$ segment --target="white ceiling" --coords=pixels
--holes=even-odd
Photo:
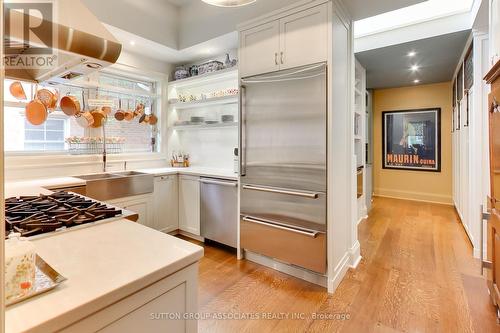
[[[400,8],[412,5],[417,3],[427,1],[425,0],[357,0],[344,0],[345,5],[351,14],[354,20],[357,20]],[[186,6],[195,1],[202,1],[200,0],[166,0],[170,3],[180,7]],[[272,6],[273,0],[256,0]],[[292,0],[289,2],[292,3]]]
[[[459,60],[471,31],[467,30],[449,34],[371,50],[357,53],[356,57],[361,64],[366,68],[367,74],[367,88],[383,88],[398,87],[414,85],[413,81],[419,78],[421,84],[425,84],[449,81],[451,80]],[[409,69],[413,65],[418,65],[419,69],[415,72]],[[407,55],[411,51],[415,51],[416,55],[412,58]]]
[[[208,5],[199,0],[81,0],[102,21],[108,25],[109,29],[123,44],[126,51],[171,63],[189,62],[199,59],[205,59],[220,53],[236,48],[238,42],[236,30],[237,25],[252,18],[288,5],[296,1],[313,1],[311,0],[258,0],[252,5],[235,8],[222,8]],[[393,10],[423,1],[419,0],[342,0],[355,19],[378,14],[389,10]],[[135,45],[130,45],[130,41],[134,41]]]

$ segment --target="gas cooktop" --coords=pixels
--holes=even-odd
[[[63,191],[59,191],[49,195],[12,197],[5,200],[5,207],[6,235],[12,232],[16,232],[21,233],[21,236],[27,237],[72,227],[121,215],[122,211],[93,200],[71,193]]]

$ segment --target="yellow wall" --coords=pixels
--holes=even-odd
[[[374,91],[373,106],[374,135],[373,139],[374,157],[373,174],[375,195],[399,198],[452,204],[452,165],[451,122],[451,82],[399,88],[379,89]],[[431,172],[382,169],[382,111],[406,110],[433,107],[441,107],[441,172]]]

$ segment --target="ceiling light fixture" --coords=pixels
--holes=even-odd
[[[411,51],[406,55],[409,57],[413,57],[417,54],[416,53],[415,51]]]
[[[130,45],[133,46],[135,46],[136,42],[135,44],[135,41],[130,41]]]
[[[419,68],[419,66],[417,65],[412,65],[411,68],[412,71],[417,71]]]
[[[416,84],[420,83],[420,80],[416,79],[412,82],[414,82]]]
[[[255,2],[258,0],[201,0],[204,2],[211,5],[222,7],[235,7],[247,5]]]

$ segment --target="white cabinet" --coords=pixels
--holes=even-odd
[[[277,20],[244,30],[240,32],[240,72],[242,77],[315,63],[328,60],[328,7],[326,3],[282,18]]]
[[[177,175],[168,175],[162,176],[155,177],[154,188],[154,223],[153,227],[157,230],[168,233],[169,232],[177,230],[179,227],[178,212],[178,179]]]
[[[154,223],[153,215],[152,194],[144,195],[116,199],[108,201],[108,203],[114,206],[137,213],[138,214],[138,218],[137,222],[141,224],[149,227],[153,227]]]
[[[280,20],[280,69],[285,69],[319,62],[326,61],[328,56],[328,33],[327,24],[328,18],[326,5],[321,5],[286,17]]]
[[[242,31],[240,35],[241,46],[240,47],[240,65],[239,69],[242,77],[251,75],[279,70],[279,30],[280,26],[278,20],[270,23],[264,24],[248,30]]]
[[[196,235],[200,235],[200,192],[199,177],[195,176],[180,175],[179,178],[179,229]]]
[[[490,0],[490,27],[489,31],[490,43],[490,67],[500,60],[500,0]]]
[[[108,333],[135,332],[175,332],[196,333],[198,328],[197,320],[191,319],[188,315],[198,312],[198,300],[197,296],[198,290],[198,263],[195,263],[165,278],[102,309],[95,309],[94,313],[58,332],[69,333],[104,332]],[[175,315],[169,318],[168,314]]]

